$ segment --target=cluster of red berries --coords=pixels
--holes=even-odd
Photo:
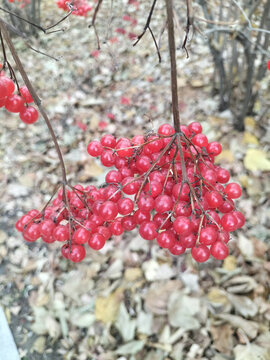
[[[86,1],[88,0],[74,0],[72,4],[70,3],[66,0],[57,0],[57,6],[65,11],[70,11],[72,8],[72,14],[78,16],[82,16],[86,17],[88,13],[88,12],[92,10],[92,6]]]
[[[229,233],[243,226],[245,222],[244,215],[235,209],[234,200],[241,196],[241,187],[235,183],[228,183],[230,176],[228,171],[214,164],[214,159],[222,150],[219,142],[208,142],[199,123],[194,122],[186,126],[181,126],[181,132],[176,135],[172,126],[168,124],[160,125],[157,134],[146,136],[138,135],[131,139],[125,138],[116,139],[111,135],[105,135],[98,141],[91,141],[86,149],[91,156],[98,157],[105,167],[115,167],[107,173],[104,186],[98,189],[93,186],[84,187],[77,185],[63,197],[63,189],[59,192],[57,197],[41,214],[33,210],[18,220],[16,226],[27,241],[34,241],[41,237],[45,242],[64,241],[62,248],[62,255],[73,261],[81,261],[85,255],[84,244],[88,243],[93,250],[99,250],[112,235],[120,235],[125,231],[130,231],[138,226],[141,237],[147,240],[156,240],[159,246],[166,248],[174,255],[183,254],[186,249],[191,249],[191,255],[197,262],[204,262],[211,256],[222,261],[229,253],[227,245],[230,237]]]
[[[19,87],[19,93],[14,95],[15,86],[14,82],[9,78],[4,75],[0,75],[0,108],[5,107],[7,111],[14,113],[19,113],[20,118],[24,123],[28,124],[32,124],[38,120],[38,112],[33,106],[29,106],[28,104],[34,102],[26,86]]]

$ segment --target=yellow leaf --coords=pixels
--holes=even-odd
[[[106,298],[102,297],[98,297],[96,300],[95,309],[95,313],[96,319],[101,321],[105,323],[110,323],[116,320],[118,314],[120,303],[122,296],[123,290],[119,288],[113,293],[112,293],[107,297]]]
[[[235,159],[234,155],[231,150],[223,150],[221,154],[216,157],[216,162],[219,163],[226,161],[225,162],[233,163]]]
[[[228,303],[228,300],[224,292],[219,289],[214,287],[214,288],[211,289],[208,294],[208,298],[211,303],[220,304],[224,305]]]
[[[134,281],[142,277],[142,270],[139,268],[127,268],[125,271],[125,272],[124,276],[127,281]]]
[[[223,268],[228,271],[232,271],[235,270],[236,266],[236,258],[233,256],[231,255],[229,256],[225,259],[223,264]]]
[[[248,188],[249,184],[249,177],[246,175],[241,175],[239,178],[239,180],[241,184],[244,188]]]
[[[267,159],[267,153],[262,150],[258,149],[248,149],[246,155],[244,159],[244,164],[245,168],[251,171],[261,170],[262,171],[269,171],[270,169],[270,160]]]
[[[258,145],[259,143],[257,138],[252,134],[246,131],[244,134],[243,141],[243,143],[248,144],[253,144]]]
[[[256,123],[253,117],[247,117],[244,119],[245,129],[248,130],[253,130],[255,128],[256,124]]]

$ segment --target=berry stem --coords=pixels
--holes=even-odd
[[[174,126],[176,133],[180,133],[180,121],[179,108],[178,95],[177,76],[176,59],[175,52],[176,54],[175,43],[174,27],[173,14],[173,9],[172,0],[166,0],[167,19],[168,29],[168,37],[169,47],[171,66],[171,84],[172,100],[172,104],[173,116]]]
[[[0,29],[3,36],[9,48],[13,58],[24,81],[24,82],[28,89],[31,95],[41,114],[45,121],[51,136],[54,143],[55,147],[59,160],[62,172],[62,178],[63,184],[67,184],[67,177],[66,170],[61,150],[57,140],[56,136],[46,112],[41,103],[41,101],[31,83],[26,73],[18,55],[15,49],[12,41],[7,30],[5,23],[4,23],[0,17]]]

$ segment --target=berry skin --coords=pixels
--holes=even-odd
[[[230,235],[229,232],[222,230],[224,231],[219,231],[217,234],[217,241],[220,241],[226,244],[228,243],[230,239]]]
[[[20,110],[20,118],[23,122],[27,124],[31,124],[35,123],[38,119],[38,112],[34,107],[30,106],[26,107],[25,106],[21,112]]]
[[[179,256],[180,255],[184,253],[186,249],[185,248],[182,244],[176,241],[173,246],[169,248],[170,253],[173,255]]]
[[[122,176],[120,172],[115,170],[112,170],[108,172],[105,178],[106,183],[120,183],[122,179]]]
[[[235,211],[231,213],[236,217],[238,223],[237,225],[237,229],[243,227],[245,223],[245,217],[242,213],[238,211]]]
[[[196,244],[196,238],[194,234],[192,233],[186,236],[182,236],[180,237],[180,241],[181,245],[185,248],[193,248]]]
[[[267,65],[267,69],[270,70],[270,60],[268,60]]]
[[[142,223],[139,228],[139,232],[142,238],[146,240],[152,240],[156,238],[158,234],[157,233],[157,226],[154,222],[150,221],[146,221]]]
[[[231,183],[227,185],[226,185],[225,189],[225,193],[232,199],[236,199],[240,197],[242,193],[242,191],[240,185],[236,183]]]
[[[97,226],[96,233],[98,233],[104,236],[105,240],[108,240],[111,236],[112,235],[111,232],[108,227],[104,226],[99,226],[98,228]]]
[[[118,213],[118,208],[116,204],[114,202],[110,201],[105,201],[101,206],[99,212],[100,217],[106,221],[112,220],[115,219]]]
[[[217,241],[211,246],[210,250],[211,254],[215,259],[219,260],[223,260],[229,255],[229,251],[227,246],[221,241]]]
[[[104,247],[106,241],[104,236],[102,234],[98,233],[94,233],[91,237],[88,242],[88,244],[91,248],[95,250],[99,250]]]
[[[74,232],[74,233],[72,238],[76,244],[80,244],[78,245],[84,244],[88,242],[91,236],[91,233],[85,229],[81,227]]]
[[[209,206],[209,208],[214,209],[215,209],[222,205],[224,201],[222,197],[219,192],[215,191],[210,191],[212,192],[208,192],[205,194],[205,198]]]
[[[109,227],[110,231],[111,231],[112,235],[120,236],[123,232],[124,230],[122,225],[120,221],[115,221],[111,223]]]
[[[113,152],[112,150],[104,150],[101,155],[100,158],[101,163],[106,167],[110,167],[113,166],[116,160],[116,156]]]
[[[121,224],[124,230],[129,231],[133,230],[133,228],[134,230],[137,224],[134,218],[134,216],[126,216],[122,218]]]
[[[178,218],[177,216],[173,223],[173,227],[177,234],[184,235],[189,235],[192,231],[192,226],[190,221],[189,218],[183,216],[179,216]]]
[[[230,178],[230,174],[227,170],[222,168],[218,168],[217,171],[217,181],[221,183],[222,184],[224,184],[228,182]]]
[[[23,111],[24,107],[24,99],[19,95],[14,94],[6,98],[5,104],[5,108],[10,112],[14,113],[18,113],[22,111]]]
[[[158,130],[158,134],[162,135],[167,136],[174,134],[175,132],[174,128],[169,124],[164,124],[160,126]]]
[[[19,88],[19,90],[22,96],[28,104],[33,102],[33,99],[27,87],[25,86],[23,86]]]
[[[223,215],[221,219],[221,224],[224,230],[230,232],[234,231],[236,230],[238,226],[238,222],[237,218],[232,214],[234,213],[228,213],[224,215]]]
[[[134,218],[137,224],[141,224],[146,221],[150,221],[150,217],[151,218],[150,212],[143,211],[139,209],[134,213]]]
[[[192,140],[193,144],[198,146],[201,147],[207,147],[208,143],[208,139],[207,138],[204,134],[198,134],[196,135],[192,138]]]
[[[117,202],[118,210],[121,215],[126,215],[130,214],[133,210],[134,206],[134,204],[132,200],[128,198],[125,198],[121,199]]]
[[[7,91],[8,90],[7,96],[11,96],[13,93],[15,89],[15,85],[14,83],[11,79],[6,77],[2,77],[1,80],[3,80],[5,83],[7,87]]]
[[[212,227],[206,227],[202,229],[201,228],[200,237],[199,235],[199,240],[202,244],[207,245],[211,245],[216,241],[217,235],[217,231]]]
[[[56,226],[54,222],[52,220],[48,219],[49,220],[44,220],[40,225],[40,232],[41,236],[47,238],[51,236]]]
[[[159,246],[163,248],[172,248],[176,241],[176,238],[172,231],[165,231],[163,232],[158,234],[156,239]]]
[[[93,141],[89,143],[87,147],[87,151],[91,156],[96,157],[101,155],[103,151],[103,146],[99,143],[101,142],[95,141]]]
[[[8,95],[8,89],[6,84],[4,80],[0,78],[0,99],[6,98]]]
[[[33,242],[37,240],[40,236],[40,226],[39,224],[31,223],[23,230],[23,236],[25,240],[29,242]]]
[[[191,133],[198,134],[202,133],[202,127],[200,123],[196,122],[193,122],[189,124],[188,127],[188,128]]]
[[[193,247],[191,250],[191,254],[194,260],[200,263],[208,260],[210,256],[210,251],[207,246],[203,245],[199,245],[198,247]]]
[[[168,211],[172,209],[173,205],[173,203],[171,197],[167,195],[160,195],[155,199],[155,203],[154,208],[157,213],[163,213]]]
[[[154,208],[155,202],[155,201],[152,196],[144,193],[140,195],[139,199],[137,204],[139,209],[143,211],[149,212],[150,211]]]
[[[132,146],[130,140],[126,138],[123,138],[119,140],[118,141],[115,148],[119,157],[130,157],[133,153],[133,149],[130,147]]]
[[[59,242],[67,241],[69,238],[69,229],[65,226],[61,225],[57,225],[53,232],[53,236],[56,241],[61,241]]]
[[[102,136],[100,140],[101,145],[105,147],[107,147],[113,149],[115,148],[116,144],[116,140],[114,136],[109,134]]]
[[[207,149],[208,154],[212,154],[211,155],[215,156],[219,155],[222,151],[222,147],[220,143],[216,142],[210,142],[207,146],[206,151]]]
[[[85,248],[81,245],[72,244],[70,247],[70,252],[68,254],[68,259],[75,263],[80,262],[84,259],[86,252],[85,253]]]

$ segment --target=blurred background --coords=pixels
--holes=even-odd
[[[87,258],[81,264],[72,264],[61,257],[59,244],[48,245],[39,241],[28,245],[15,230],[14,225],[19,216],[33,208],[42,209],[60,178],[58,159],[45,124],[41,118],[34,125],[26,126],[16,116],[0,109],[0,182],[1,210],[0,229],[0,304],[3,308],[21,357],[25,360],[92,359],[99,360],[228,359],[270,359],[270,261],[269,238],[270,209],[269,204],[270,182],[269,134],[270,73],[267,69],[270,35],[270,1],[231,1],[193,1],[193,25],[190,30],[187,45],[189,58],[182,47],[186,26],[186,1],[175,2],[179,104],[183,124],[199,120],[210,141],[216,140],[222,142],[223,150],[216,161],[230,171],[232,180],[241,184],[244,190],[237,207],[246,215],[246,226],[233,235],[229,244],[230,256],[223,262],[211,260],[204,264],[197,264],[187,255],[177,258],[155,245],[149,248],[149,243],[141,239],[136,229],[131,233],[111,239],[100,252],[87,250]],[[104,181],[106,170],[97,159],[90,158],[86,151],[88,142],[107,133],[117,136],[133,136],[157,129],[160,124],[171,121],[170,75],[164,2],[157,2],[151,25],[159,45],[162,59],[160,64],[151,36],[148,32],[134,48],[134,39],[142,31],[151,5],[149,1],[104,1],[97,16],[96,24],[101,46],[99,51],[93,28],[89,28],[94,10],[90,11],[86,18],[72,15],[56,27],[66,30],[46,35],[1,10],[0,15],[15,28],[12,37],[22,61],[49,115],[64,153],[70,181],[74,184],[100,184]],[[46,27],[60,20],[66,13],[52,1],[11,2],[4,0],[2,6]],[[34,52],[29,46],[45,54]]]

